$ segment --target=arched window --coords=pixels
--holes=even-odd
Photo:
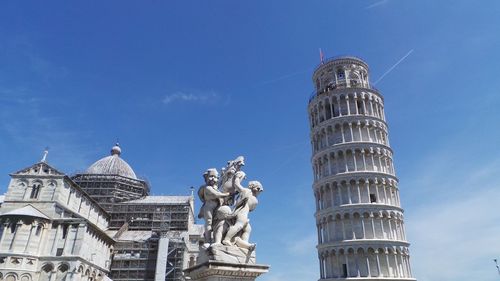
[[[42,281],[48,281],[51,279],[51,275],[54,268],[52,264],[48,263],[50,264],[46,264],[40,269],[42,269],[39,280]]]
[[[44,272],[48,273],[52,271],[53,269],[53,265],[51,264],[47,264],[43,266],[42,269]]]
[[[66,280],[67,272],[69,270],[69,266],[66,264],[61,264],[58,268],[57,274],[56,276],[56,280],[58,281],[62,281]]]
[[[346,78],[344,76],[344,70],[340,69],[337,71],[337,75],[338,79],[342,79]]]
[[[32,190],[30,195],[30,199],[37,199],[40,193],[41,185],[37,183],[33,185]]]
[[[364,108],[361,100],[357,99],[356,102],[359,115],[360,114],[364,114]]]
[[[64,273],[64,272],[68,271],[69,267],[67,264],[61,264],[58,269],[59,271]]]
[[[30,281],[31,279],[31,275],[27,274],[25,274],[21,276],[20,281]]]

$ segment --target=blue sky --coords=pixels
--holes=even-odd
[[[87,1],[83,2],[51,1],[3,1],[0,5],[0,186],[5,191],[10,173],[38,161],[45,147],[50,146],[49,163],[69,174],[83,170],[96,160],[108,154],[117,138],[121,143],[123,156],[140,176],[149,180],[154,194],[174,195],[189,194],[189,187],[202,184],[202,171],[209,167],[222,167],[227,161],[241,154],[246,156],[248,178],[262,181],[265,189],[258,208],[252,215],[254,241],[258,243],[258,262],[271,264],[271,271],[259,280],[317,280],[319,276],[317,257],[308,123],[306,109],[308,98],[313,89],[310,75],[319,62],[318,48],[322,48],[327,56],[349,54],[361,57],[370,65],[372,81],[376,81],[403,57],[410,54],[376,85],[385,97],[386,110],[406,221],[407,235],[411,245],[413,274],[421,281],[499,280],[492,258],[500,258],[500,190],[497,176],[500,172],[499,144],[500,68],[500,1],[416,1],[404,0],[234,1]]]

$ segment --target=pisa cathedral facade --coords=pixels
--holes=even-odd
[[[195,263],[203,229],[194,223],[194,196],[149,196],[149,183],[137,178],[131,167],[120,157],[121,149],[117,144],[111,151],[111,155],[98,160],[83,173],[70,177],[48,164],[45,160],[11,174],[11,179],[5,195],[1,197],[0,216],[0,280],[11,281],[97,281],[109,279],[127,281],[165,281],[182,280],[182,270]]]

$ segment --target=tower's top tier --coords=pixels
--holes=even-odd
[[[329,89],[346,88],[370,88],[369,81],[369,67],[364,61],[359,58],[352,56],[342,56],[330,58],[321,63],[315,70],[313,74],[313,82],[315,86],[316,92],[322,92]]]

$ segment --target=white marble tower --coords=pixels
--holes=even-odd
[[[325,61],[315,69],[313,76],[315,90],[309,101],[308,108],[312,149],[312,161],[314,177],[313,187],[317,210],[315,214],[318,233],[318,253],[320,264],[320,280],[415,280],[412,276],[409,259],[409,244],[406,240],[403,219],[403,210],[400,205],[398,184],[393,165],[393,152],[389,145],[387,125],[385,119],[383,98],[378,90],[370,85],[368,64],[356,57],[337,57]]]

